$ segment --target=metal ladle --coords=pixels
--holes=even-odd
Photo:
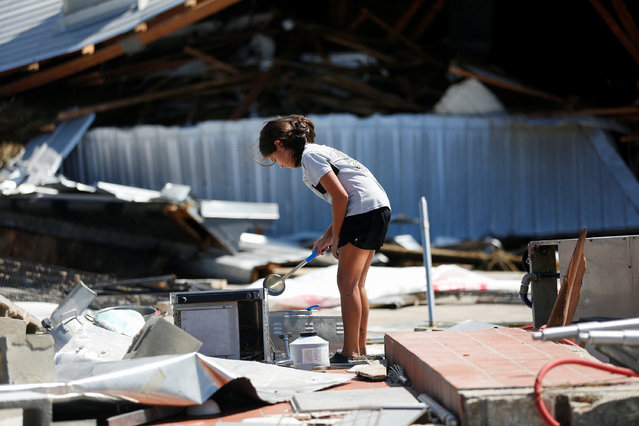
[[[318,253],[317,248],[303,261],[296,266],[292,269],[282,276],[277,274],[271,274],[266,277],[263,282],[263,287],[267,290],[269,295],[273,296],[277,296],[283,293],[285,289],[285,280],[296,271],[311,261],[316,257]]]

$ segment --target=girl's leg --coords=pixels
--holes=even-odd
[[[342,318],[344,330],[344,344],[342,350],[342,354],[348,357],[360,355],[360,331],[363,312],[362,297],[359,284],[363,272],[368,270],[369,258],[369,250],[360,249],[349,243],[339,248],[339,259],[337,277],[337,283],[340,294]],[[366,301],[366,319],[368,316],[368,301]]]
[[[363,270],[360,276],[358,284],[360,298],[361,302],[362,310],[359,329],[359,351],[360,355],[365,355],[366,353],[367,330],[369,311],[369,303],[367,293],[365,287],[367,274],[375,254],[374,250],[370,250]]]

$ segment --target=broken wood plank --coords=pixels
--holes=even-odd
[[[562,281],[560,290],[548,320],[547,325],[549,327],[565,326],[571,324],[579,299],[582,282],[586,269],[586,260],[584,254],[584,249],[586,234],[586,228],[584,227],[581,232],[571,258],[566,275]]]

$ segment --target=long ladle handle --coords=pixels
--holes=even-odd
[[[318,249],[315,249],[307,258],[292,269],[282,276],[283,281],[284,280],[289,277],[289,276],[312,260],[316,257],[318,253]]]

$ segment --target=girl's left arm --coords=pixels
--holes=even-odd
[[[339,236],[344,219],[346,215],[348,200],[348,194],[333,171],[330,171],[320,179],[320,183],[331,196],[332,202],[332,216],[333,220],[332,225],[332,251],[335,258],[339,258],[338,249]]]

